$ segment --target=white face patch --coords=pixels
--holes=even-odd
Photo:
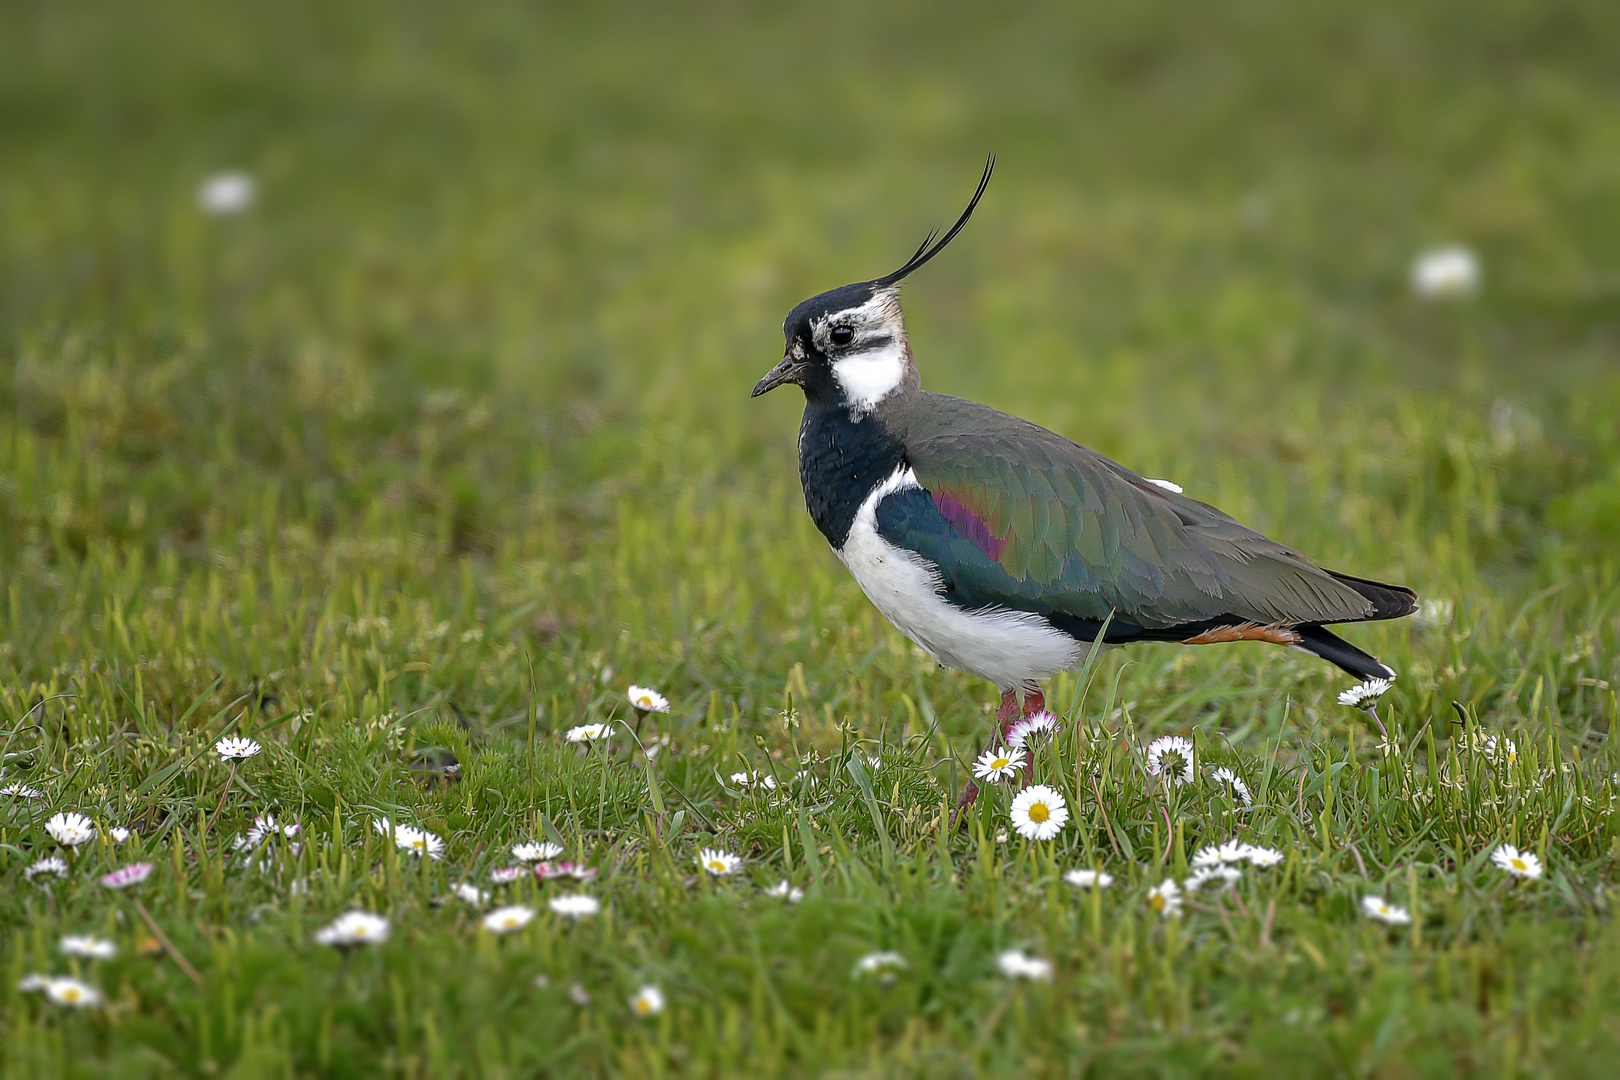
[[[848,356],[833,363],[833,373],[853,412],[866,413],[901,385],[907,368],[904,347],[899,341],[873,350]]]
[[[816,320],[812,325],[812,333],[819,349],[833,358],[832,371],[846,402],[856,417],[867,414],[881,401],[900,387],[906,379],[909,363],[905,332],[895,289],[877,291],[865,304]],[[832,344],[830,335],[835,328],[853,331],[853,340],[842,346]]]

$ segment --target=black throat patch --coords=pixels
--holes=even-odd
[[[807,508],[818,528],[837,551],[842,549],[860,506],[875,486],[885,480],[905,461],[903,443],[885,427],[879,417],[870,415],[858,421],[852,419],[849,409],[840,402],[807,400],[799,440],[800,472]]]

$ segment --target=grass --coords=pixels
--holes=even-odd
[[[1617,9],[1599,4],[1082,6],[1010,14],[969,6],[641,9],[347,4],[24,6],[0,14],[0,407],[0,716],[6,776],[47,796],[0,799],[0,1059],[8,1075],[1076,1074],[1598,1074],[1620,1046],[1613,723],[1620,684],[1620,366],[1615,341]],[[1345,679],[1297,653],[1253,646],[1111,650],[1048,689],[1068,723],[1036,774],[1065,793],[1074,818],[1053,843],[1007,842],[1004,787],[955,835],[941,825],[995,704],[991,688],[935,666],[875,615],[803,514],[793,464],[796,403],[745,394],[777,355],[780,316],[809,293],[886,270],[959,207],[988,148],[1002,164],[973,226],[906,289],[924,384],[1027,416],[1217,505],[1338,569],[1405,582],[1436,601],[1428,619],[1347,631],[1403,673],[1376,719],[1334,703]],[[523,881],[498,891],[542,910],[522,932],[496,938],[449,891],[510,863],[509,843],[548,838],[599,869],[600,916],[567,923],[543,904],[580,886]],[[1237,835],[1287,855],[1165,921],[1145,901],[1203,845]],[[1487,284],[1472,301],[1426,305],[1405,289],[1412,253],[1454,239],[1481,252]],[[59,808],[138,835],[85,846],[49,887],[24,879]],[[300,822],[303,847],[263,873],[231,849],[256,812]],[[195,184],[225,166],[251,170],[262,198],[236,219],[198,214]],[[1144,774],[1142,748],[1161,733],[1196,741],[1200,781],[1162,790]],[[312,935],[354,906],[389,916],[389,943],[343,957]],[[104,1006],[71,1012],[14,988],[27,973],[73,971],[103,990]],[[445,838],[442,862],[393,850],[370,824],[383,815]],[[1055,963],[1050,983],[1010,983],[994,957],[1017,946]],[[1502,841],[1537,852],[1547,875],[1520,883],[1488,864]],[[587,751],[563,741],[570,726],[626,720],[654,758],[623,732]],[[119,942],[116,960],[67,960],[58,939],[91,931]],[[157,870],[130,894],[103,889],[98,874],[140,858]],[[629,682],[661,688],[672,711],[638,721],[623,697]],[[711,880],[693,862],[705,845],[746,856],[741,875]],[[224,734],[251,735],[266,751],[231,769],[210,748]],[[1412,909],[1412,925],[1386,928],[1358,914],[1368,894]],[[851,974],[876,949],[907,958],[891,982]],[[1110,890],[1077,892],[1059,874],[1086,865],[1115,875]],[[667,1011],[636,1020],[627,1001],[646,982],[663,988]],[[1207,778],[1232,766],[1254,792],[1244,809]],[[806,890],[796,906],[761,894],[783,878]],[[729,780],[745,768],[776,777],[774,794]]]

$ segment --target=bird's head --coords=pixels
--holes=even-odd
[[[751,395],[756,397],[789,382],[800,386],[808,399],[841,401],[857,416],[870,412],[879,402],[898,392],[917,389],[921,380],[911,356],[899,302],[899,285],[903,278],[935,256],[958,234],[970,217],[988,185],[995,161],[991,156],[972,200],[954,225],[936,242],[932,232],[905,265],[881,278],[843,286],[803,301],[791,311],[784,322],[785,356],[756,384]]]

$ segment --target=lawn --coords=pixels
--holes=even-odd
[[[0,1067],[7,1076],[332,1075],[1607,1075],[1620,1048],[1620,759],[1608,739],[1620,687],[1620,8],[1610,2],[1079,4],[453,5],[164,3],[10,5],[0,15]],[[794,393],[747,394],[781,354],[780,319],[804,296],[887,271],[959,210],[992,149],[998,173],[968,231],[906,286],[908,329],[925,385],[1027,417],[1221,508],[1335,569],[1415,587],[1420,616],[1344,632],[1402,673],[1372,713],[1337,703],[1350,679],[1303,654],[1260,645],[1107,649],[1047,688],[1063,728],[1034,758],[1072,815],[1054,840],[1021,839],[1002,783],[953,831],[948,811],[990,726],[994,688],[935,665],[875,613],[808,520],[797,483]],[[1484,271],[1474,294],[1426,300],[1408,282],[1416,255],[1465,243]],[[1200,850],[1234,838],[1282,856],[1192,890]],[[238,213],[204,213],[198,185],[230,169],[251,175],[258,197]],[[1191,783],[1149,775],[1148,750],[1164,735],[1191,740]],[[387,939],[340,946],[322,931],[353,909],[387,918]],[[1545,872],[1522,879],[1491,861],[1502,843],[1530,852]],[[63,954],[70,934],[112,942],[112,958]],[[633,708],[632,684],[667,696],[667,713]],[[733,874],[702,869],[704,848],[741,857]],[[1154,902],[1166,880],[1185,883],[1179,915]],[[261,752],[226,761],[215,743],[241,736]],[[1405,910],[1409,923],[1369,918],[1368,897]],[[120,889],[101,878],[134,863],[152,872]],[[86,815],[90,839],[53,825],[55,813]],[[1085,868],[1111,875],[1106,889],[1065,880]],[[1008,949],[1048,963],[1005,970]]]

